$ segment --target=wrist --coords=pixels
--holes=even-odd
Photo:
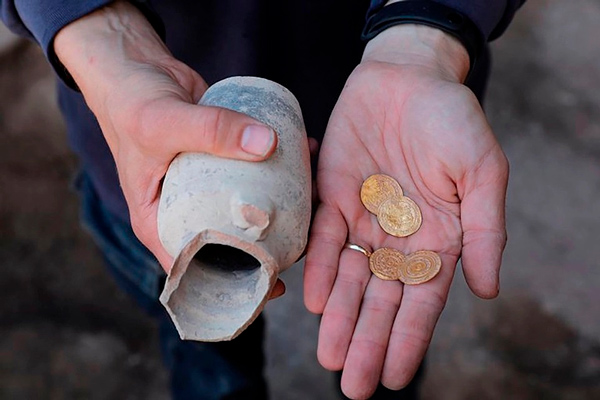
[[[388,28],[369,41],[363,54],[362,62],[372,61],[406,65],[413,65],[429,69],[440,74],[446,79],[462,83],[466,78],[469,72],[470,66],[469,54],[461,42],[451,35],[439,29],[419,24],[402,24]]]
[[[132,63],[154,60],[156,64],[171,58],[170,53],[152,26],[145,17],[138,9],[127,2],[118,1],[93,12],[65,26],[59,31],[54,40],[54,50],[57,57],[71,75],[84,94],[89,87],[98,87],[101,80],[103,85],[117,82],[123,66]]]

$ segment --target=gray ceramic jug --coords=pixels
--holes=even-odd
[[[274,129],[278,136],[278,145],[273,155],[264,162],[251,162],[227,159],[201,153],[184,153],[177,156],[169,167],[163,184],[158,213],[159,236],[165,248],[175,259],[160,299],[172,318],[182,339],[205,341],[229,340],[241,333],[261,312],[280,273],[295,263],[302,254],[306,245],[311,212],[311,181],[309,148],[299,103],[289,90],[274,82],[257,77],[232,77],[216,83],[205,92],[199,104],[222,107],[246,114]]]

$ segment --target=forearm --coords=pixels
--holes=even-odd
[[[526,0],[435,0],[436,2],[447,6],[468,16],[478,27],[482,33],[485,40],[492,40],[500,36],[509,24],[517,10],[524,4]],[[381,9],[390,0],[372,0],[369,8],[368,15],[371,15]]]
[[[54,41],[54,50],[58,58],[72,76],[83,93],[103,93],[110,89],[111,85],[118,85],[121,80],[128,78],[122,74],[128,74],[132,65],[149,61],[159,65],[171,61],[170,53],[152,26],[141,12],[137,8],[126,2],[115,2],[81,18],[67,25],[58,32]]]
[[[507,24],[516,10],[524,1],[520,0],[469,1],[461,0],[372,0],[368,15],[369,19],[363,33],[363,39],[369,40],[363,60],[385,61],[400,64],[412,64],[436,70],[442,73],[446,79],[460,82],[464,82],[470,70],[477,62],[484,50],[485,43],[490,39],[490,34],[504,29],[503,24]]]
[[[64,0],[0,0],[0,17],[7,26],[15,33],[32,39],[38,43],[59,77],[69,86],[76,88],[71,76],[67,73],[55,54],[53,45],[56,34],[66,26],[113,2],[115,0],[82,0],[78,1]],[[151,23],[156,32],[162,37],[164,36],[164,26],[160,18],[144,0],[130,0],[129,2],[142,12]]]
[[[398,25],[385,30],[368,43],[363,54],[363,61],[369,61],[386,62],[405,65],[410,64],[432,69],[441,72],[446,79],[463,82],[469,71],[469,56],[463,45],[452,36],[440,30],[426,26],[413,24]]]

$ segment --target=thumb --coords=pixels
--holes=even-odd
[[[482,298],[492,298],[497,296],[499,289],[499,273],[503,251],[506,244],[505,209],[505,201],[508,176],[508,164],[503,154],[499,153],[496,157],[491,157],[481,165],[476,176],[471,177],[466,193],[461,203],[461,214],[463,229],[463,240],[462,261],[463,271],[468,285],[474,294]]]
[[[164,126],[163,132],[173,132],[166,140],[166,144],[173,153],[188,152],[203,152],[222,157],[251,161],[260,161],[269,157],[277,147],[277,135],[272,128],[244,114],[220,107],[195,105],[187,103],[178,103],[176,113],[169,114],[177,118],[168,118],[164,121],[168,126]]]

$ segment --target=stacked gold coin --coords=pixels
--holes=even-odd
[[[441,268],[441,259],[438,254],[432,251],[424,250],[418,251],[406,256],[401,252],[395,249],[387,248],[379,248],[369,256],[369,266],[373,274],[379,278],[385,280],[399,280],[405,284],[414,285],[424,283],[434,278],[439,272]]]
[[[382,174],[376,174],[368,177],[361,186],[360,197],[363,204],[368,211],[376,215],[379,224],[386,233],[398,237],[405,237],[413,234],[420,228],[422,221],[421,211],[415,202],[404,194],[400,184],[392,177]],[[398,250],[390,248],[379,248],[372,253],[363,252],[369,259],[369,267],[373,274],[382,280],[399,280],[406,284],[413,285],[427,282],[436,276],[441,268],[441,259],[437,253],[427,250],[420,250],[406,256]]]
[[[419,208],[413,200],[403,194],[400,184],[393,178],[387,175],[381,174],[370,175],[363,183],[360,192],[361,201],[368,211],[376,215],[379,224],[384,231],[389,234],[398,237],[405,237],[414,233],[420,228],[422,221],[422,216]]]

